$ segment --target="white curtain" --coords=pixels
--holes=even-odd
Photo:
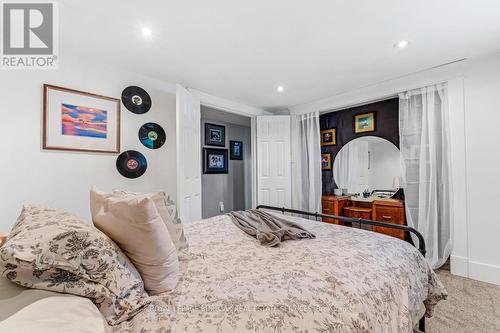
[[[440,267],[448,258],[452,250],[451,233],[452,207],[449,137],[447,88],[445,84],[440,84],[406,92],[399,95],[400,99],[399,111],[400,131],[401,165],[402,165],[407,219],[407,223],[421,232],[426,242],[427,253],[426,258],[434,268]]]
[[[292,152],[292,205],[294,209],[304,210],[311,212],[321,212],[322,181],[321,158],[320,135],[319,112],[315,112],[308,114],[291,116],[292,122],[292,140],[291,144]]]
[[[344,146],[338,153],[335,159],[335,163],[333,167],[333,176],[338,188],[347,190],[347,193],[352,194],[361,193],[369,187],[368,182],[368,141],[360,140],[353,140]]]

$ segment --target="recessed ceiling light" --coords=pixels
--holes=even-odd
[[[144,27],[143,26],[142,31],[143,36],[148,37],[150,37],[152,34],[152,30],[148,27]]]
[[[398,42],[394,45],[395,48],[399,48],[401,49],[407,47],[409,44],[410,43],[406,40],[402,40]]]
[[[284,87],[280,85],[280,87],[279,85],[276,89],[278,93],[280,93],[284,92]]]

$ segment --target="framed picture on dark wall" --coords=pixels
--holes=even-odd
[[[355,115],[354,118],[354,129],[355,133],[360,133],[371,132],[375,131],[376,127],[376,123],[375,112],[368,112],[370,113],[366,113]]]
[[[115,98],[45,84],[43,87],[44,91],[43,116],[43,149],[52,150],[80,151],[89,152],[120,153],[120,100]]]
[[[243,158],[243,142],[241,141],[232,141],[231,139],[230,144],[230,159],[233,160],[242,160]]]
[[[208,123],[205,123],[205,145],[214,146],[219,146],[224,147],[225,145],[225,126]]]
[[[204,167],[203,174],[228,174],[228,149],[203,148]]]
[[[336,136],[336,128],[332,128],[330,129],[326,129],[321,131],[321,146],[337,145]]]
[[[324,153],[322,154],[321,155],[321,162],[322,170],[332,170],[332,154],[330,153]]]

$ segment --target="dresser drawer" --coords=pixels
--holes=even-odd
[[[327,200],[322,200],[322,213],[325,214],[330,215],[334,215],[334,202]],[[336,222],[332,219],[326,218],[322,218],[322,221],[328,223],[334,223]]]
[[[405,225],[404,214],[404,207],[398,207],[380,206],[374,205],[374,212],[373,214],[374,220],[386,223],[396,224],[401,225]],[[402,239],[405,239],[405,232],[399,230],[382,227],[375,227],[374,231],[386,234],[395,237]]]
[[[343,215],[347,217],[354,218],[358,218],[370,220],[372,219],[372,209],[368,208],[358,207],[352,207],[348,206],[343,208]],[[352,223],[352,227],[365,229],[368,230],[372,230],[372,226],[368,225],[361,225],[358,223],[353,222],[355,223]]]

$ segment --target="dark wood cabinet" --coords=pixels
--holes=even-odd
[[[382,222],[402,225],[406,225],[404,210],[404,202],[400,200],[396,200],[378,201],[378,200],[373,202],[373,220]],[[374,231],[386,234],[395,237],[402,239],[405,239],[405,232],[393,229],[382,227],[374,227]]]
[[[343,216],[343,209],[348,203],[349,197],[347,196],[342,197],[332,196],[322,196],[322,213],[325,214],[337,216]],[[327,223],[342,224],[342,222],[336,219],[323,218],[322,221]]]
[[[404,203],[402,200],[390,199],[360,200],[352,199],[348,196],[336,197],[338,196],[322,196],[322,210],[323,214],[366,219],[395,224],[406,225]],[[361,226],[362,228],[371,230],[405,240],[405,232],[393,229],[382,227]],[[346,225],[351,225],[334,219],[324,218],[322,222]],[[352,225],[354,227],[361,227],[358,225]]]

